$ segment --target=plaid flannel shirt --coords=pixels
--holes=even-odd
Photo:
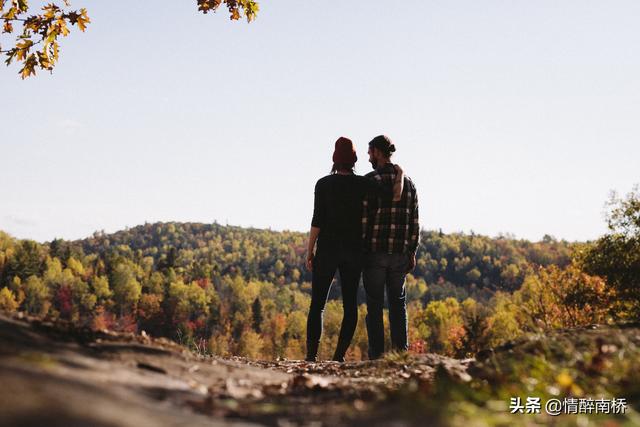
[[[368,196],[363,202],[363,234],[366,252],[391,253],[408,253],[413,254],[417,249],[419,238],[418,198],[415,186],[409,178],[405,176],[402,197],[400,201],[395,202],[387,198]],[[385,185],[393,185],[396,175],[395,168],[389,163],[365,176]]]

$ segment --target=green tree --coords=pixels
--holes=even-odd
[[[43,278],[45,283],[47,287],[52,288],[61,283],[62,277],[62,264],[58,258],[56,257],[53,258],[47,257],[45,261],[45,269],[43,274]]]
[[[91,313],[97,302],[97,298],[90,288],[89,284],[77,277],[71,282],[72,288],[71,286],[75,308],[80,316],[86,316]]]
[[[561,313],[554,294],[551,290],[541,279],[539,275],[535,274],[531,274],[526,277],[521,288],[514,293],[514,299],[519,308],[522,318],[521,322],[524,328],[531,331],[547,330],[561,326]]]
[[[114,299],[121,314],[131,311],[137,303],[141,294],[141,286],[136,277],[133,265],[129,262],[122,262],[115,266],[110,276],[110,284],[113,291]]]
[[[253,321],[252,325],[255,332],[260,333],[261,331],[261,326],[263,321],[262,306],[259,296],[254,301],[252,307]]]
[[[459,352],[463,345],[463,341],[465,333],[464,324],[460,305],[455,298],[448,298],[442,301],[433,301],[428,304],[423,313],[423,321],[428,330],[427,343],[430,351],[439,352],[453,356]]]
[[[189,284],[185,284],[181,281],[170,283],[169,292],[170,301],[173,307],[173,319],[174,323],[182,322],[208,316],[209,312],[209,306],[211,302],[211,295],[208,295],[206,291],[195,282]]]
[[[9,259],[7,269],[5,280],[11,280],[13,276],[17,276],[22,280],[34,275],[37,276],[41,274],[41,269],[43,265],[44,257],[40,246],[37,242],[30,240],[24,240],[19,243],[13,256]]]
[[[99,303],[104,303],[107,299],[111,297],[113,293],[109,288],[109,284],[107,276],[96,276],[92,279],[91,283],[93,291]]]
[[[277,276],[279,276],[283,274],[285,270],[285,264],[279,259],[278,259],[275,264],[274,267],[274,271]]]
[[[624,317],[640,318],[640,187],[636,185],[632,191],[623,198],[613,192],[608,203],[608,211],[607,218],[609,233],[599,239],[589,248],[581,254],[581,262],[585,271],[593,275],[605,277],[607,281],[617,292],[619,314]]]
[[[6,287],[3,287],[0,291],[0,310],[10,312],[14,312],[18,307],[18,303],[15,298],[13,292]]]
[[[487,323],[485,331],[483,335],[483,341],[490,347],[498,346],[516,338],[522,334],[522,330],[518,321],[518,307],[512,298],[510,294],[503,292],[497,292],[491,301],[493,312],[487,319]]]
[[[68,268],[72,271],[74,275],[79,276],[81,276],[85,274],[85,270],[83,264],[72,256],[67,259],[66,263],[67,267]]]
[[[250,329],[243,332],[240,337],[238,342],[237,351],[236,350],[237,355],[247,357],[253,359],[258,359],[261,355],[262,350],[263,346],[263,340],[261,336],[256,332]]]
[[[293,311],[288,315],[286,322],[286,329],[285,333],[287,342],[286,345],[285,353],[288,358],[299,359],[303,356],[306,344],[306,314],[299,311]],[[330,347],[334,346],[333,342]]]
[[[482,304],[471,298],[466,298],[461,304],[461,312],[465,330],[464,349],[467,354],[475,354],[480,348],[482,335],[484,331],[486,323],[486,319],[488,315],[486,307]]]
[[[417,301],[421,300],[424,295],[427,291],[427,286],[423,278],[417,279],[411,274],[408,274],[406,278],[406,298],[409,302],[413,301]]]
[[[49,291],[41,279],[36,276],[30,276],[23,285],[23,288],[25,293],[24,308],[28,313],[36,315],[45,315],[49,305]]]

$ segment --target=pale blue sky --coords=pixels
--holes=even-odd
[[[571,240],[593,239],[605,232],[602,207],[611,189],[626,193],[640,178],[640,3],[636,0],[419,1],[387,2],[261,1],[261,11],[255,23],[229,22],[225,13],[199,15],[194,1],[131,2],[115,1],[74,1],[73,6],[87,6],[92,22],[85,34],[75,31],[63,42],[60,62],[53,74],[44,73],[22,82],[16,66],[0,68],[0,228],[15,236],[40,240],[82,238],[100,229],[110,232],[149,221],[196,221],[306,231],[311,220],[314,181],[329,171],[334,140],[341,135],[353,138],[359,153],[358,173],[369,172],[365,146],[373,136],[385,132],[397,143],[397,158],[419,190],[422,228],[496,235],[502,232],[537,241],[546,233]]]

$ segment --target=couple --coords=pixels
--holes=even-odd
[[[375,170],[364,176],[355,175],[354,168],[357,158],[352,141],[343,137],[336,140],[331,174],[320,179],[315,186],[314,210],[308,246],[307,267],[312,273],[312,297],[307,323],[307,361],[316,361],[322,329],[322,316],[334,274],[339,270],[343,301],[343,319],[333,360],[343,361],[357,325],[357,294],[361,272],[367,299],[367,312],[366,321],[369,344],[368,359],[380,358],[384,351],[383,305],[385,289],[387,293],[392,346],[396,350],[407,351],[407,319],[404,282],[406,274],[414,269],[419,234],[417,194],[413,182],[404,176],[401,168],[390,163],[395,147],[387,136],[379,135],[369,142],[369,161]]]

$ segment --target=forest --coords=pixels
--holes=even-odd
[[[307,313],[310,301],[311,273],[304,268],[306,233],[277,231],[211,224],[169,222],[146,224],[109,234],[100,231],[83,240],[69,241],[58,239],[45,243],[17,239],[0,231],[0,311],[20,311],[39,318],[59,319],[98,330],[139,332],[172,339],[202,354],[236,355],[259,359],[304,358]],[[472,233],[448,233],[422,230],[415,271],[406,278],[411,353],[433,352],[460,358],[506,342],[528,332],[622,321],[638,318],[638,274],[640,262],[640,199],[636,190],[625,197],[610,200],[608,219],[610,233],[594,242],[571,243],[546,236],[537,243],[506,236],[492,238]],[[336,343],[342,315],[338,276],[324,314],[324,328],[320,356],[327,359]],[[367,339],[364,324],[366,306],[361,286],[358,327],[347,358],[354,361],[366,358]]]

